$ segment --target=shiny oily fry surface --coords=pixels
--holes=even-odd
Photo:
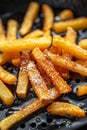
[[[17,81],[17,78],[12,74],[8,72],[4,69],[2,69],[4,68],[0,66],[0,78],[3,82],[8,84],[12,84]]]
[[[72,10],[68,9],[65,9],[58,14],[58,15],[61,20],[68,20],[74,18],[74,15]]]
[[[54,100],[60,96],[60,95],[56,89],[57,88],[53,88],[49,90],[50,97],[52,97],[52,99],[49,103],[49,101],[47,102],[43,102],[38,99],[37,99],[26,106],[20,110],[12,114],[4,119],[0,122],[0,129],[3,130],[8,130],[10,128],[16,123],[22,120],[26,117],[30,115],[34,112],[44,107]]]
[[[15,40],[17,36],[17,32],[18,24],[16,20],[10,19],[7,24],[7,39],[10,40]]]
[[[46,59],[44,55],[40,50],[39,48],[35,48],[32,52],[33,55],[38,64],[40,64],[40,65],[46,73],[50,78],[53,84],[57,89],[59,93],[67,93],[71,91],[71,88],[70,87],[63,79],[55,69],[51,62],[50,62]]]
[[[76,30],[83,29],[87,29],[87,18],[85,17],[80,17],[82,18],[78,18],[67,21],[55,22],[52,27],[53,30],[57,33],[59,33],[66,32],[67,28],[67,27],[71,27]]]
[[[36,67],[37,66],[33,63],[35,62],[29,61],[29,63],[27,67],[28,72],[28,76],[31,84],[34,89],[34,90],[36,94],[40,100],[49,100],[50,98],[49,99],[48,89],[44,80],[40,74],[40,73]]]
[[[60,36],[56,35],[54,36],[53,37],[53,43],[52,44],[58,48],[60,48],[64,50],[68,53],[73,55],[74,57],[78,59],[87,60],[87,51],[83,49],[79,46],[75,44],[71,44],[68,40],[68,42],[64,40],[64,38]]]
[[[51,37],[50,36],[48,37],[43,37],[37,38],[33,38],[19,39],[12,41],[5,41],[1,42],[0,40],[0,51],[5,52],[19,52],[23,50],[31,50],[37,47],[42,48],[40,49],[45,49],[49,47],[51,44]]]
[[[67,115],[77,117],[84,117],[85,115],[85,111],[80,108],[77,106],[69,103],[61,102],[53,102],[49,107],[48,105],[47,111],[52,114],[55,115],[62,115],[60,116]]]
[[[2,101],[5,105],[9,105],[13,104],[14,100],[14,97],[12,93],[2,81],[0,79],[0,100],[2,100]]]
[[[80,47],[87,50],[87,39],[82,39],[84,40],[81,40],[78,44]]]
[[[82,96],[87,94],[87,85],[80,85],[82,86],[78,86],[77,93],[78,96]]]
[[[67,69],[78,73],[84,76],[87,76],[87,68],[83,65],[82,65],[70,60],[71,59],[66,59],[65,57],[59,56],[51,53],[47,50],[45,50],[45,53],[48,58],[55,64],[62,67]]]
[[[24,17],[20,30],[21,35],[24,35],[28,33],[28,31],[29,33],[31,29],[34,21],[38,14],[40,5],[36,2],[31,2],[28,7],[27,11]]]

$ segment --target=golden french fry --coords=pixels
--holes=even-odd
[[[44,55],[40,50],[39,48],[35,48],[32,52],[33,55],[38,64],[40,64],[40,65],[48,76],[49,76],[54,86],[57,88],[58,92],[63,93],[67,93],[71,91],[71,89],[69,85],[65,82],[59,74],[58,72],[57,74],[57,72],[51,62],[50,62],[46,59]]]
[[[4,29],[2,21],[2,19],[0,19],[0,40],[4,40],[5,38]]]
[[[31,32],[25,36],[23,37],[25,38],[34,37],[32,38],[36,37],[40,37],[43,36],[44,32],[42,30],[38,29],[35,30]]]
[[[2,100],[2,102],[6,105],[11,105],[14,101],[14,97],[10,90],[6,87],[2,81],[0,79],[0,100]]]
[[[39,11],[39,7],[40,7],[38,3],[36,2],[31,2],[28,7],[27,11],[24,17],[20,30],[21,35],[24,35],[28,33],[28,31],[29,33],[31,29],[34,21],[37,16]]]
[[[68,20],[74,18],[74,15],[72,10],[68,9],[65,9],[58,14],[58,15],[61,20]]]
[[[61,102],[53,102],[49,107],[48,105],[47,111],[52,114],[55,115],[67,115],[77,117],[81,118],[79,117],[84,117],[85,115],[85,111],[80,108],[77,106],[69,103]]]
[[[87,50],[87,39],[82,39],[84,40],[81,40],[78,44],[80,47]]]
[[[87,60],[76,60],[75,62],[84,66],[87,67]]]
[[[45,34],[43,35],[48,36],[50,35],[50,30],[53,24],[54,18],[54,13],[52,9],[49,5],[45,4],[43,5],[42,6],[42,11],[44,16],[43,29],[43,30]]]
[[[16,36],[17,32],[18,24],[16,20],[14,20],[10,19],[7,24],[7,36],[8,40],[15,40],[17,36],[17,34]]]
[[[77,18],[72,20],[66,21],[62,21],[54,23],[52,29],[57,33],[61,33],[66,31],[67,29],[67,27],[71,27],[76,30],[83,29],[87,29],[87,18],[85,17],[80,17],[82,18]]]
[[[2,65],[9,61],[11,58],[10,56],[12,55],[9,53],[5,53],[5,52],[1,54],[0,55],[0,65]]]
[[[78,59],[86,60],[87,58],[87,51],[83,49],[79,46],[75,44],[71,44],[68,40],[68,42],[65,40],[63,40],[65,39],[60,36],[56,35],[54,36],[53,37],[53,45],[57,47],[58,48],[60,48],[64,50],[68,53],[71,54]]]
[[[50,52],[46,50],[45,51],[45,55],[55,64],[64,68],[78,73],[84,76],[87,76],[87,68],[85,66],[72,61],[69,59],[65,59],[65,57],[56,55],[51,53],[52,52]]]
[[[29,79],[32,86],[33,87],[36,94],[40,100],[49,100],[48,93],[48,89],[43,78],[41,77],[40,73],[36,67],[34,63],[35,62],[30,61],[27,67]]]
[[[37,63],[37,67],[40,72],[40,73],[43,78],[45,82],[48,87],[52,85],[52,83],[49,77],[44,71],[42,67]]]
[[[51,30],[49,29],[45,31],[44,32],[44,36],[50,36],[51,34]]]
[[[51,37],[49,36],[50,37],[46,37],[34,38],[20,39],[19,39],[12,41],[6,41],[0,42],[0,51],[5,52],[19,52],[23,50],[31,50],[37,47],[40,47],[41,49],[45,49],[49,47],[51,44]]]
[[[11,60],[12,63],[15,67],[19,67],[21,62],[20,56],[19,55],[21,54],[16,53],[18,54],[15,54],[19,56],[15,58],[15,56],[13,60],[12,58],[12,62]]]
[[[34,112],[44,107],[54,100],[60,96],[60,95],[56,89],[57,88],[53,88],[49,90],[50,96],[53,100],[52,99],[49,103],[49,101],[47,102],[43,102],[38,99],[35,100],[20,110],[14,113],[7,117],[3,120],[0,122],[0,129],[2,130],[6,130],[12,127],[15,123],[19,122],[25,118],[30,115]]]
[[[62,48],[58,48],[52,45],[53,46],[51,46],[49,51],[55,54],[57,54],[61,55],[62,50],[60,49]]]
[[[82,96],[87,94],[87,85],[80,85],[79,87],[78,85],[77,94],[78,96]]]
[[[12,83],[16,82],[17,78],[12,74],[11,74],[4,69],[2,69],[4,68],[0,66],[0,79],[4,82],[8,84],[14,84]]]
[[[18,97],[23,98],[25,98],[27,96],[28,84],[28,77],[27,72],[25,72],[21,70],[19,72],[18,78],[18,82],[16,92]]]

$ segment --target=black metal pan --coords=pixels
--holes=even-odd
[[[79,119],[71,117],[62,116],[53,116],[46,112],[46,108],[43,108],[22,121],[11,128],[11,130],[79,130],[83,129],[86,130],[87,128],[87,114],[86,117]],[[19,24],[21,23],[25,12],[28,5],[32,0],[2,0],[4,1],[0,1],[0,18],[2,18],[5,26],[6,27],[7,20],[12,18],[17,20],[19,23]],[[55,14],[56,14],[60,11],[65,8],[69,8],[73,10],[75,15],[75,17],[83,16],[87,16],[87,1],[85,0],[44,0],[35,0],[38,1],[41,5],[44,3],[46,3],[50,5],[54,10]],[[65,100],[75,104],[79,106],[85,110],[86,112],[87,110],[87,96],[80,97],[80,98],[76,96],[76,89],[78,85],[85,83],[87,83],[87,77],[81,77],[75,75],[75,78],[73,79],[69,79],[67,82],[71,85],[73,86],[73,92],[69,94],[63,95],[60,100]],[[2,119],[23,107],[25,105],[32,101],[35,97],[35,95],[32,89],[30,89],[30,91],[26,99],[20,99],[15,96],[15,102],[12,106],[8,107],[7,107],[1,103],[3,102],[0,101],[0,120],[2,120]],[[43,18],[41,14],[40,12],[40,14],[36,20],[32,29],[39,28],[43,27],[42,26],[42,22]],[[8,70],[8,71],[17,75],[18,69],[19,68],[16,68],[10,64],[5,64],[3,67]],[[84,38],[87,38],[87,30],[79,30],[78,33],[78,41]],[[20,37],[19,31],[18,33],[18,37]],[[14,91],[15,87],[15,85],[14,84],[14,89],[11,90]]]

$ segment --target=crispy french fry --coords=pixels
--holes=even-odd
[[[2,81],[0,79],[0,100],[2,100],[2,102],[6,105],[11,105],[14,101],[14,97],[10,90],[6,87]]]
[[[49,36],[50,34],[50,30],[53,24],[54,18],[54,13],[52,9],[49,5],[44,4],[43,6],[42,4],[42,11],[44,15],[43,29],[44,33],[45,36]]]
[[[87,85],[80,85],[82,86],[78,86],[77,93],[78,96],[82,96],[87,94]]]
[[[76,60],[75,62],[84,66],[87,67],[87,60]]]
[[[72,10],[68,9],[65,9],[58,14],[58,15],[61,20],[68,20],[74,18],[74,15]]]
[[[53,46],[51,46],[49,51],[55,54],[61,55],[62,50],[60,49],[62,48],[58,48],[52,45]]]
[[[65,39],[57,35],[53,36],[53,45],[57,47],[58,49],[59,47],[64,50],[68,53],[71,54],[78,59],[86,60],[87,58],[87,51],[83,49],[79,46],[78,45],[69,43],[69,41],[67,42],[64,40]]]
[[[67,27],[71,27],[76,30],[82,29],[86,29],[87,27],[87,18],[86,17],[83,17],[79,18],[67,21],[62,21],[54,23],[52,29],[57,33],[61,33],[66,31],[67,29]]]
[[[4,40],[5,38],[4,29],[2,21],[2,19],[0,19],[0,41],[1,39]]]
[[[30,54],[29,56],[30,51],[22,51],[22,54],[20,58],[21,62],[20,65],[20,69],[18,77],[18,82],[16,90],[17,96],[21,98],[25,98],[27,96],[27,92],[29,87],[29,82],[28,84],[29,81],[28,80],[27,67],[28,63],[30,59]]]
[[[23,50],[31,50],[35,48],[36,47],[40,47],[41,49],[45,49],[49,47],[51,44],[51,37],[49,36],[50,37],[46,37],[34,38],[20,39],[19,39],[12,41],[6,41],[0,42],[0,51],[5,52],[19,52]]]
[[[67,93],[71,91],[71,89],[69,85],[65,82],[59,74],[58,72],[57,74],[57,72],[51,62],[50,62],[46,59],[44,55],[40,50],[39,48],[35,48],[32,52],[33,55],[38,64],[40,64],[40,65],[48,76],[49,76],[54,86],[57,88],[58,92],[63,93]]]
[[[4,68],[0,66],[0,79],[4,82],[8,84],[14,84],[12,83],[16,82],[17,78],[12,74],[11,74],[4,69],[2,69]]]
[[[25,118],[30,115],[34,112],[44,107],[50,103],[49,101],[47,102],[43,102],[38,99],[35,100],[20,110],[14,113],[7,117],[3,120],[0,122],[0,129],[3,130],[7,130],[12,127],[12,126],[18,122],[19,122]],[[57,88],[53,88],[49,90],[50,96],[51,98],[52,96],[53,100],[51,100],[51,102],[60,96],[60,95],[56,89]]]
[[[49,52],[50,51],[45,50],[45,55],[55,64],[64,68],[78,73],[84,76],[87,76],[87,68],[86,67],[82,65],[72,61],[69,59],[65,59],[65,57],[56,55]]]
[[[15,40],[17,36],[16,34],[17,32],[18,24],[16,20],[10,19],[7,24],[7,36],[8,40]]]
[[[24,35],[28,33],[28,31],[29,33],[31,29],[34,21],[37,16],[39,11],[39,7],[40,7],[38,3],[36,2],[31,2],[28,7],[27,11],[24,17],[20,30],[21,35]]]
[[[36,67],[34,63],[35,62],[30,61],[27,67],[29,79],[32,86],[33,87],[36,94],[40,100],[49,100],[48,93],[48,89],[43,78],[41,77],[40,73]]]
[[[23,37],[25,38],[34,37],[32,38],[36,37],[40,37],[43,36],[44,32],[42,30],[38,29],[35,30],[31,32],[25,36]]]
[[[78,44],[80,47],[87,50],[87,39],[82,39],[84,40],[81,40]]]
[[[37,63],[37,67],[40,72],[40,73],[44,80],[47,86],[51,86],[52,84],[52,83],[49,77],[44,71],[42,67]]]
[[[18,77],[18,82],[16,92],[18,97],[23,98],[25,98],[27,96],[28,84],[28,77],[27,72],[21,71],[20,69]]]
[[[84,117],[85,115],[85,111],[80,108],[77,106],[69,103],[61,102],[53,102],[49,107],[48,105],[47,111],[52,114],[55,115],[67,115],[77,117],[81,118],[79,117]]]

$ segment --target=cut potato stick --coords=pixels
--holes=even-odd
[[[40,73],[44,80],[47,86],[51,86],[52,84],[52,83],[49,77],[44,71],[42,67],[37,63],[37,67],[40,72]]]
[[[0,19],[0,40],[3,39],[4,41],[5,38],[4,29],[2,21],[2,19]]]
[[[3,130],[7,130],[12,127],[12,126],[18,122],[19,122],[25,118],[30,115],[34,112],[44,107],[50,103],[49,101],[47,102],[43,102],[38,99],[35,100],[20,110],[14,113],[7,117],[3,120],[0,122],[0,129]],[[60,96],[60,95],[56,89],[54,88],[53,88],[49,90],[50,96],[51,97],[53,97],[53,100],[51,100],[51,102],[57,98]]]
[[[87,85],[80,85],[82,86],[78,86],[77,93],[78,96],[82,96],[87,94]]]
[[[84,65],[86,68],[87,66],[87,60],[76,60],[75,62],[79,64]]]
[[[24,37],[24,38],[35,37],[39,37],[43,36],[44,32],[42,30],[38,29],[35,30],[31,32],[25,36]]]
[[[87,39],[82,39],[84,40],[81,40],[78,44],[80,47],[87,50]]]
[[[64,68],[78,73],[84,76],[87,76],[87,68],[83,65],[77,64],[79,63],[74,62],[69,59],[65,59],[65,57],[56,55],[49,52],[50,51],[45,50],[45,55],[55,64]]]
[[[84,117],[85,115],[85,111],[80,108],[77,106],[69,103],[61,102],[53,102],[49,107],[48,105],[47,111],[52,114],[55,115],[61,115],[59,116],[63,115],[61,116],[66,115],[77,117],[81,118],[79,117]]]
[[[36,2],[31,2],[28,7],[27,11],[24,17],[20,30],[21,35],[24,35],[28,33],[28,31],[29,33],[31,29],[34,21],[38,14],[39,10],[39,4]]]
[[[50,30],[53,24],[54,18],[54,13],[52,9],[49,5],[44,4],[43,6],[42,4],[42,10],[44,17],[43,28],[44,34],[45,36],[49,36],[50,34]],[[45,35],[45,33],[46,33],[46,34]]]
[[[18,77],[18,82],[16,92],[18,97],[23,98],[25,98],[27,96],[28,84],[28,77],[27,72],[21,71],[20,69]]]
[[[18,82],[16,90],[17,96],[21,98],[25,98],[27,96],[27,92],[29,87],[28,83],[29,81],[28,80],[27,67],[28,64],[30,59],[30,54],[29,56],[30,52],[31,51],[22,51],[22,56],[21,54],[20,60],[21,60],[19,73],[18,78]]]
[[[32,52],[33,55],[38,64],[40,64],[40,65],[48,76],[49,76],[53,84],[57,89],[59,93],[67,93],[71,91],[71,89],[69,85],[65,82],[59,74],[58,72],[57,74],[57,72],[51,62],[50,62],[46,59],[44,55],[40,50],[39,48],[35,48]]]
[[[54,36],[53,37],[53,45],[57,47],[58,49],[60,47],[62,49],[66,51],[66,52],[71,54],[78,59],[87,60],[87,51],[83,49],[79,46],[78,45],[69,43],[69,41],[67,42],[64,40],[65,39],[60,36],[56,35]]]
[[[32,86],[33,87],[36,94],[40,100],[49,100],[48,93],[48,89],[43,78],[41,77],[40,73],[36,67],[34,63],[35,62],[30,61],[27,67],[29,79]]]
[[[2,69],[4,68],[0,66],[0,79],[5,83],[10,84],[14,84],[12,83],[16,82],[17,78],[12,74],[11,74],[4,69]]]
[[[50,36],[51,34],[51,30],[49,29],[45,31],[44,32],[44,36]]]
[[[0,79],[0,100],[2,100],[2,102],[6,105],[11,105],[14,101],[14,97],[10,90],[6,87],[2,81]]]
[[[61,55],[62,50],[60,49],[62,48],[58,48],[52,45],[49,50],[51,52],[55,54]]]
[[[19,52],[23,50],[31,50],[37,47],[40,47],[41,49],[45,49],[49,47],[51,44],[51,37],[49,36],[50,37],[46,37],[34,38],[20,39],[19,39],[12,41],[6,41],[0,42],[0,51],[5,52]]]
[[[58,14],[58,15],[61,20],[68,20],[74,18],[74,15],[72,10],[68,9],[65,9]]]
[[[87,18],[86,17],[83,17],[79,18],[67,21],[63,21],[54,23],[52,29],[57,33],[61,33],[66,31],[67,29],[67,27],[71,27],[76,30],[82,29],[86,29],[87,27]]]
[[[17,34],[16,36],[17,32],[18,24],[16,20],[14,20],[10,19],[7,24],[7,36],[8,40],[15,40],[17,36]]]

